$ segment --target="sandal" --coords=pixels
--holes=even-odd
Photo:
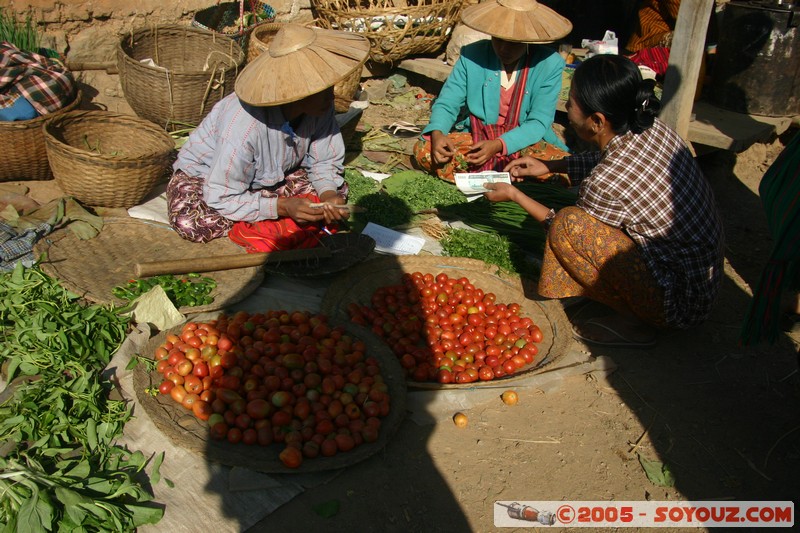
[[[419,126],[406,122],[400,121],[381,127],[381,131],[398,138],[410,138],[415,137],[421,134],[421,129]]]
[[[630,348],[644,348],[656,346],[657,341],[657,334],[642,340],[635,340],[627,337],[616,329],[604,323],[601,317],[589,319],[573,325],[573,337],[578,340],[588,344],[611,347]],[[585,329],[588,325],[589,328],[595,328],[609,335],[608,340],[600,340],[591,338],[585,335]],[[583,332],[579,331],[584,328]]]

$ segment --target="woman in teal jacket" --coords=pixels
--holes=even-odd
[[[492,36],[490,40],[483,40],[465,46],[432,107],[430,122],[423,131],[423,138],[414,146],[414,156],[420,167],[452,182],[454,172],[492,170],[501,171],[511,160],[523,155],[549,159],[566,155],[566,147],[553,132],[552,127],[565,62],[554,49],[530,43],[552,42],[568,34],[571,29],[570,22],[534,0],[496,0],[471,6],[462,13],[462,20],[466,25]],[[519,19],[509,24],[509,18]]]

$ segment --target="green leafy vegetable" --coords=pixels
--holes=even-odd
[[[41,45],[41,34],[34,23],[30,11],[26,16],[25,21],[21,22],[16,19],[13,13],[7,13],[4,9],[0,7],[0,41],[7,41],[23,51],[39,53]]]
[[[546,236],[541,224],[534,219],[522,208],[514,202],[504,202],[492,203],[482,197],[475,201],[467,204],[455,204],[438,208],[440,218],[460,220],[466,224],[477,229],[503,235],[519,247],[541,257],[543,252]],[[522,192],[546,206],[557,210],[575,204],[577,197],[573,192],[558,185],[542,183],[521,183],[516,185]]]
[[[498,266],[500,270],[507,272],[515,272],[527,278],[534,279],[538,278],[539,272],[539,267],[537,263],[526,256],[525,252],[511,242],[506,237],[492,233],[482,233],[467,229],[453,228],[447,231],[447,235],[440,241],[444,254],[451,257],[464,257],[481,260],[487,263]]]
[[[0,274],[0,359],[11,389],[3,392],[0,408],[0,523],[1,531],[132,531],[143,524],[159,522],[164,510],[152,503],[152,495],[142,482],[148,460],[139,452],[130,452],[114,443],[131,414],[124,402],[109,399],[108,394],[112,386],[101,373],[126,336],[128,319],[111,308],[95,305],[82,306],[78,296],[65,290],[37,267],[26,269],[20,263],[13,271]],[[157,480],[160,458],[151,469]]]
[[[131,301],[146,293],[157,285],[161,286],[172,303],[177,307],[186,306],[190,307],[207,305],[213,302],[213,298],[209,296],[217,284],[213,278],[207,277],[201,277],[194,272],[183,277],[177,277],[173,275],[163,275],[142,279],[131,280],[124,286],[117,286],[112,289],[112,294],[121,300]]]
[[[397,173],[384,180],[381,184],[389,194],[404,201],[413,213],[426,210],[435,209],[456,204],[462,204],[467,202],[466,197],[453,185],[422,171],[411,170]]]

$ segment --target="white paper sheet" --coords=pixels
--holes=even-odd
[[[369,222],[362,232],[362,233],[371,237],[376,241],[375,251],[397,255],[415,255],[419,253],[425,244],[425,239],[400,232]]]

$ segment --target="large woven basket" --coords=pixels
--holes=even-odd
[[[158,181],[167,175],[175,143],[167,133],[150,122],[136,117],[105,111],[73,111],[50,119],[44,124],[44,138],[49,162],[56,181],[63,191],[87,205],[106,207],[131,207],[141,201]]]
[[[254,22],[247,25],[237,24],[243,14],[259,14],[265,18],[261,22],[272,22],[275,17],[275,10],[269,5],[260,1],[241,0],[234,2],[222,2],[196,12],[192,21],[192,26],[202,29],[222,34],[231,38],[245,48],[250,34],[259,22]]]
[[[344,78],[334,85],[334,105],[336,112],[343,113],[348,110],[358,90],[361,78],[363,64],[365,63],[367,58],[360,65]],[[247,52],[247,63],[251,62],[262,53],[267,52],[271,41],[284,24],[282,23],[265,23],[257,25],[253,30],[248,43]]]
[[[183,26],[163,25],[139,30],[122,38],[117,49],[117,57],[120,80],[126,100],[137,115],[151,121],[168,130],[182,129],[188,126],[197,126],[216,103],[234,90],[235,79],[244,62],[244,51],[233,39],[214,32]],[[152,60],[157,66],[146,65],[142,60]]]
[[[358,2],[351,0],[311,0],[311,5],[317,16],[316,23],[322,27],[361,33],[370,41],[370,59],[376,63],[387,64],[394,64],[410,56],[437,52],[445,43],[458,19],[464,0],[363,0]]]
[[[80,103],[82,95],[79,89],[74,100],[63,108],[55,112],[29,120],[8,122],[4,121],[0,122],[0,144],[4,147],[4,153],[0,167],[0,182],[23,180],[49,180],[53,177],[47,157],[43,131],[43,125],[47,120],[63,114],[76,108]]]

